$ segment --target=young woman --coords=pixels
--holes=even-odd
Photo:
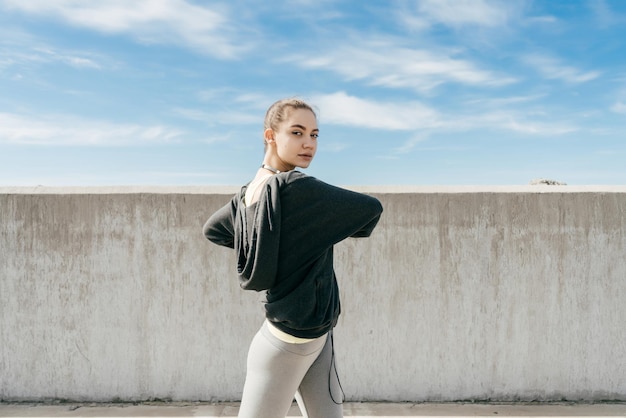
[[[326,418],[342,417],[342,393],[336,370],[332,334],[340,313],[339,293],[333,266],[333,245],[349,237],[368,237],[375,227],[382,212],[381,203],[373,197],[329,185],[295,170],[296,167],[307,168],[316,154],[319,133],[316,114],[308,104],[296,99],[284,99],[273,104],[267,111],[264,128],[265,156],[255,178],[242,188],[228,204],[213,214],[204,226],[204,235],[216,244],[232,248],[236,251],[237,269],[241,288],[266,292],[265,309],[266,320],[249,347],[246,376],[239,416],[256,418],[285,417],[295,396],[304,417]]]

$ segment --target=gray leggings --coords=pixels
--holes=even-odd
[[[254,338],[249,349],[247,364],[247,374],[239,414],[239,418],[285,418],[295,396],[303,416],[310,418],[335,418],[342,417],[342,393],[334,363],[332,339],[328,334],[303,344],[292,344],[283,341],[274,336],[265,322]]]

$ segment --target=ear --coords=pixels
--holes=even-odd
[[[274,135],[274,131],[270,128],[269,128],[264,131],[264,135],[265,143],[268,144],[273,143],[275,142]]]

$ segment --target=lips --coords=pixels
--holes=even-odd
[[[313,158],[313,155],[309,154],[298,154],[298,156],[302,158],[306,158],[308,159]]]

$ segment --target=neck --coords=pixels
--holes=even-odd
[[[270,171],[275,174],[277,174],[281,173],[281,171],[269,165],[270,164],[263,163],[260,167],[266,170]]]
[[[285,163],[283,160],[276,155],[266,155],[262,162],[261,168],[262,168],[276,174],[289,171],[295,169],[296,167],[290,164]]]

